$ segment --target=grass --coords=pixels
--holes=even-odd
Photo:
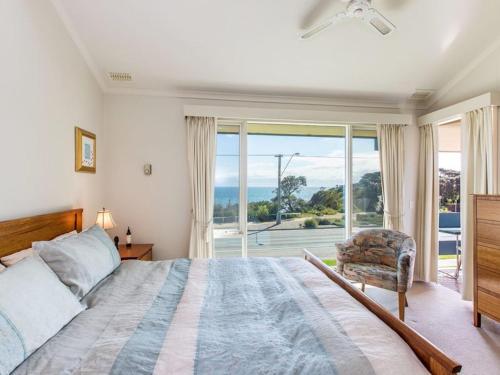
[[[456,255],[452,255],[454,254],[450,255],[440,255],[439,258],[441,260],[456,259]]]
[[[330,267],[332,267],[336,266],[337,261],[335,260],[337,259],[324,259],[323,262]]]

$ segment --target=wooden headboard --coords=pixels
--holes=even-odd
[[[79,232],[82,230],[82,219],[83,209],[79,208],[66,211],[17,219],[0,222],[0,257],[9,255],[32,246],[32,242],[50,240],[59,235],[75,230]]]

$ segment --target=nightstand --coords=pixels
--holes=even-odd
[[[121,260],[133,260],[152,261],[152,252],[153,244],[132,244],[131,248],[124,245],[120,244],[118,249],[120,254]]]

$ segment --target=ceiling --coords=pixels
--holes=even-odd
[[[357,20],[347,20],[306,41],[298,39],[299,32],[326,17],[344,9],[345,3],[338,0],[107,0],[52,0],[105,90],[127,89],[166,92],[195,90],[240,94],[405,101],[418,89],[440,90],[458,75],[488,46],[494,43],[500,34],[500,0],[374,0],[374,6],[397,26],[397,31],[384,38]],[[108,72],[130,72],[133,77],[133,82],[113,82],[108,77]]]

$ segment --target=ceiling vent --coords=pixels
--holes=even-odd
[[[424,101],[428,99],[434,94],[435,90],[429,90],[421,89],[417,89],[410,99],[413,101]]]
[[[127,82],[132,81],[132,77],[130,73],[118,72],[110,72],[109,75],[110,79],[114,81]]]

